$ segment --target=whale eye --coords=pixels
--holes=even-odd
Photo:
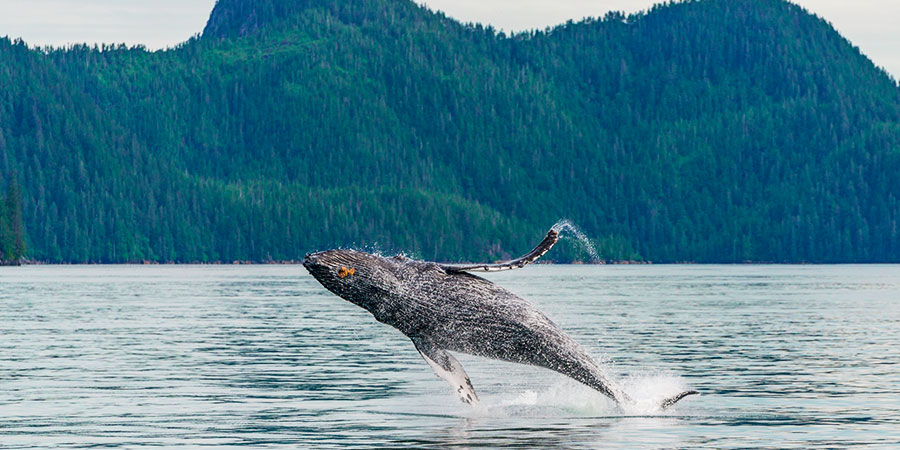
[[[355,273],[355,269],[351,268],[349,269],[346,267],[341,267],[341,268],[338,272],[338,274],[339,278],[343,279],[349,276],[353,276]]]

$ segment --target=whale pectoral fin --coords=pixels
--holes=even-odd
[[[493,264],[459,265],[439,265],[445,270],[450,273],[471,272],[491,272],[509,270],[521,268],[530,263],[534,262],[550,250],[559,241],[559,233],[555,230],[551,229],[544,238],[531,252],[516,259],[509,261]]]
[[[472,384],[468,376],[459,361],[446,351],[435,346],[425,341],[417,340],[413,340],[416,347],[425,360],[434,371],[436,375],[449,383],[456,392],[462,402],[472,405],[476,405],[479,401]]]

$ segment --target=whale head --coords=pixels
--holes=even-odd
[[[409,260],[402,257],[387,258],[353,250],[331,250],[307,255],[302,263],[312,276],[328,290],[348,301],[371,311],[377,307],[384,300],[384,296],[400,291],[402,287],[400,280],[406,271],[404,262]]]

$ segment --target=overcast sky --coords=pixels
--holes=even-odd
[[[201,31],[216,0],[0,0],[0,36],[21,37],[31,45],[63,45],[75,42],[144,44],[154,49],[172,46]],[[631,12],[645,9],[657,1],[651,0],[421,0],[426,4],[462,21],[488,23],[509,32],[555,25],[570,19],[578,20],[586,16],[601,16],[612,9]],[[877,64],[889,70],[896,78],[900,77],[900,0],[794,0],[799,4],[828,20]]]

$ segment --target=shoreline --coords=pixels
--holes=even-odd
[[[733,262],[693,262],[689,261],[671,262],[631,261],[608,261],[590,262],[575,261],[571,262],[543,262],[533,263],[537,265],[610,266],[635,265],[673,266],[758,266],[762,265],[789,266],[819,266],[842,265],[900,265],[900,262],[779,262],[759,262],[755,261]],[[301,260],[290,260],[288,261],[258,262],[247,261],[221,262],[154,262],[150,261],[134,262],[100,263],[89,262],[85,263],[76,263],[68,262],[56,263],[36,261],[26,261],[19,264],[0,264],[0,268],[5,267],[50,266],[246,266],[303,265]],[[442,264],[469,264],[465,262],[438,262]]]

